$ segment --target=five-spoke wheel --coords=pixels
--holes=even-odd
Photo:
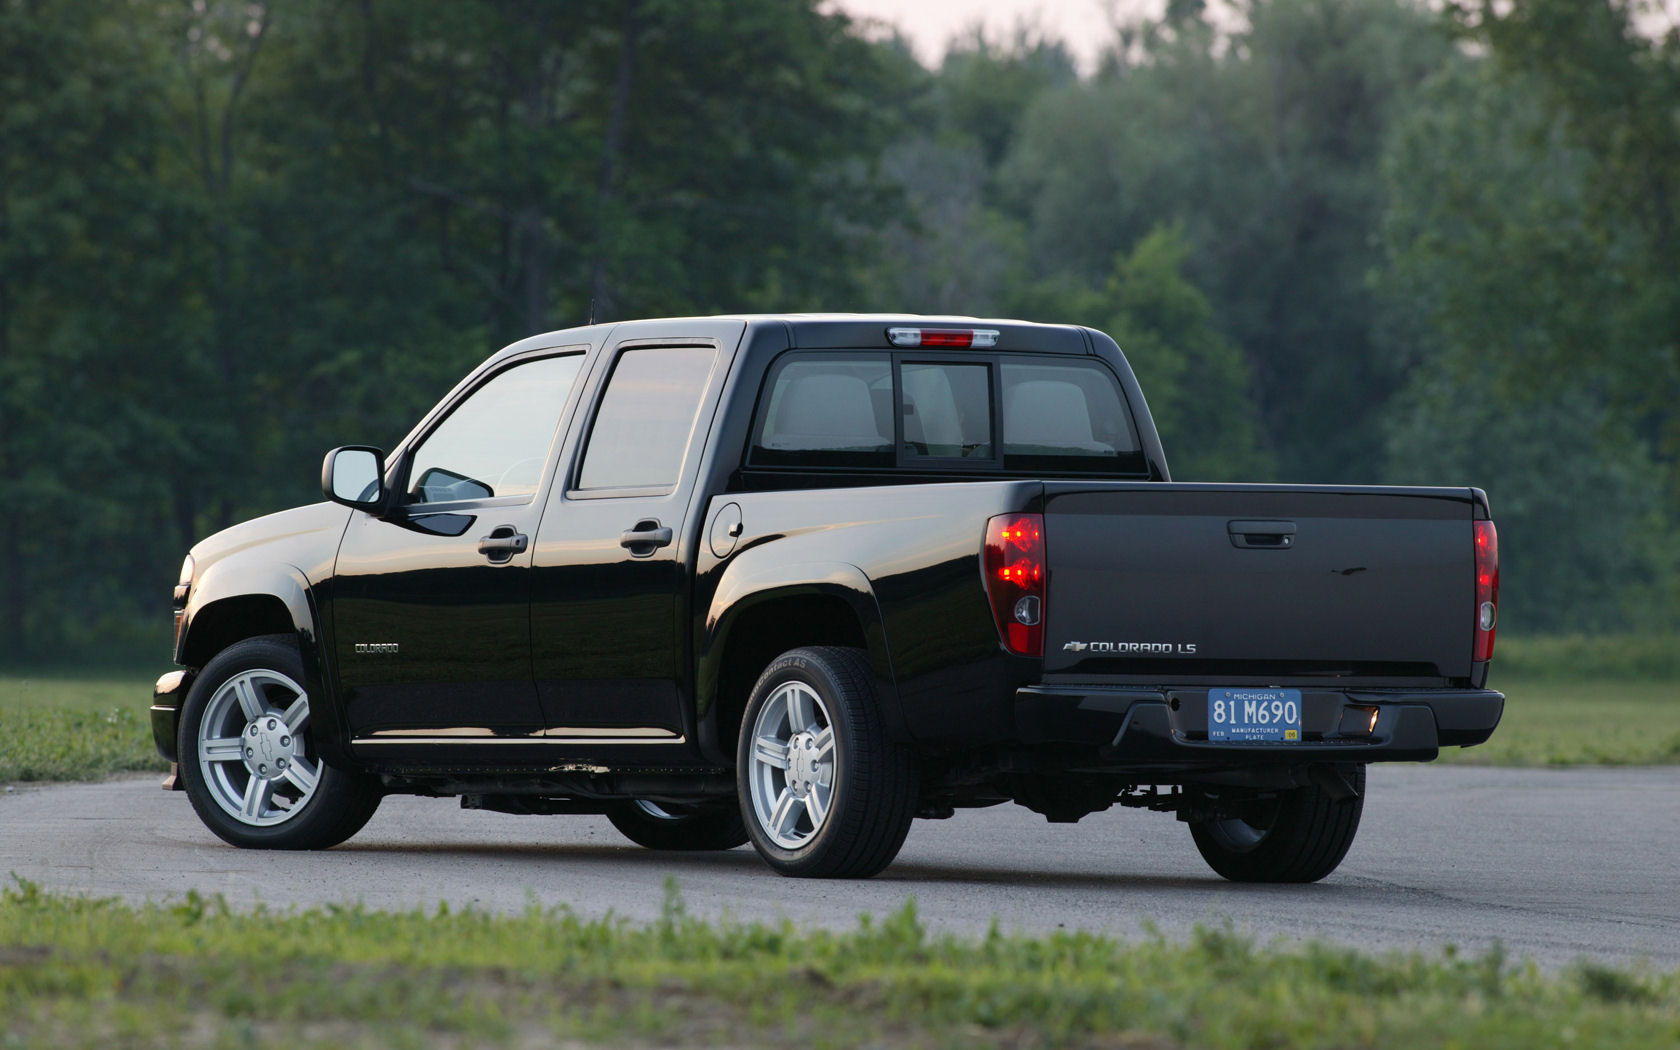
[[[377,781],[329,767],[321,761],[312,741],[310,704],[297,644],[285,636],[269,636],[237,642],[211,660],[196,679],[181,713],[178,744],[181,778],[197,813],[213,833],[236,845],[261,848],[316,849],[339,844],[364,826],[382,797]]]
[[[874,673],[861,650],[833,647],[793,649],[773,662],[760,677],[745,711],[737,754],[737,785],[748,833],[762,857],[783,875],[867,877],[881,871],[897,855],[913,819],[917,792],[916,770],[906,749],[889,738],[879,707]]]
[[[198,727],[197,751],[199,766],[214,801],[231,816],[253,826],[274,826],[300,813],[319,786],[320,765],[310,756],[304,733],[309,719],[309,704],[304,689],[289,676],[266,668],[240,673],[220,685],[208,703]]]
[[[763,831],[776,845],[793,851],[819,833],[833,804],[836,748],[832,719],[826,705],[808,684],[792,679],[780,686],[760,709],[752,729],[750,791],[754,813]]]

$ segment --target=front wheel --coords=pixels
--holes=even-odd
[[[650,849],[701,851],[729,850],[748,842],[748,833],[743,823],[740,808],[735,800],[680,805],[656,803],[640,799],[613,804],[607,811],[608,818],[618,831],[637,844]]]
[[[206,826],[224,841],[246,848],[303,850],[329,848],[346,840],[367,824],[383,795],[377,781],[326,766],[318,757],[301,656],[294,641],[281,635],[249,639],[232,645],[209,662],[197,678],[182,709],[178,738],[179,772],[192,805]]]
[[[737,756],[738,793],[747,830],[759,854],[782,875],[816,877],[869,877],[884,869],[899,852],[914,816],[917,793],[916,769],[906,749],[890,739],[878,707],[874,675],[862,651],[835,647],[810,647],[788,651],[762,672],[744,715]]]
[[[1190,828],[1196,845],[1211,869],[1226,879],[1238,882],[1277,883],[1311,883],[1326,877],[1340,865],[1355,838],[1361,817],[1366,777],[1364,765],[1355,767],[1350,778],[1354,798],[1338,798],[1316,785],[1285,791],[1271,798],[1250,803],[1241,816],[1191,823]]]

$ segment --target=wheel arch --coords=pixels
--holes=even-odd
[[[803,563],[725,576],[715,594],[697,651],[696,706],[701,747],[733,764],[735,739],[751,690],[764,668],[785,651],[803,646],[832,645],[864,650],[874,677],[878,700],[888,730],[899,740],[907,737],[882,618],[872,586],[861,568],[845,563]]]
[[[337,705],[327,684],[328,676],[317,612],[309,582],[300,569],[289,565],[276,565],[256,577],[242,571],[232,579],[217,571],[220,565],[212,567],[195,585],[175,660],[184,666],[199,670],[218,653],[243,640],[280,634],[296,641],[305,671],[304,687],[311,699],[312,718],[322,731],[314,743],[323,759],[335,765],[348,765]],[[238,586],[226,586],[230,579]]]

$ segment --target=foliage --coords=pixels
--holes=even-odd
[[[1578,180],[1585,252],[1574,262],[1592,270],[1595,280],[1578,285],[1559,283],[1560,297],[1574,309],[1593,316],[1595,341],[1572,340],[1567,330],[1528,343],[1500,360],[1515,380],[1532,389],[1555,391],[1586,348],[1611,399],[1625,414],[1637,417],[1668,465],[1669,493],[1680,510],[1680,315],[1680,179],[1680,124],[1674,120],[1674,99],[1680,96],[1680,30],[1670,15],[1639,0],[1520,0],[1497,4],[1489,0],[1462,0],[1452,6],[1463,32],[1491,49],[1503,80],[1533,91],[1554,119],[1557,135],[1582,157]]]
[[[1384,202],[1376,167],[1388,130],[1406,110],[1419,85],[1446,57],[1449,46],[1423,10],[1392,0],[1273,0],[1248,7],[1249,25],[1226,38],[1198,20],[1182,20],[1174,31],[1146,34],[1137,60],[1111,64],[1108,74],[1069,92],[1042,96],[1003,172],[1010,198],[1026,218],[1034,267],[1100,279],[1117,249],[1126,251],[1162,223],[1179,223],[1191,247],[1185,274],[1207,295],[1220,333],[1248,356],[1263,443],[1278,455],[1280,476],[1293,481],[1373,481],[1381,408],[1395,373],[1371,338],[1373,309],[1365,278],[1377,261],[1373,237]]]
[[[910,901],[897,913],[844,932],[706,922],[690,916],[672,885],[660,920],[644,927],[537,906],[510,917],[473,910],[391,913],[341,906],[290,913],[232,911],[220,897],[141,906],[55,896],[21,880],[0,897],[0,957],[22,965],[0,965],[0,1024],[23,1041],[69,1045],[198,1045],[216,1030],[236,1032],[244,1045],[335,1046],[351,1043],[517,1045],[555,1041],[740,1045],[1311,1047],[1334,1045],[1527,1047],[1548,1044],[1563,1032],[1572,1047],[1669,1047],[1680,1029],[1680,983],[1675,974],[1587,965],[1553,976],[1492,953],[1482,956],[1375,955],[1321,944],[1266,948],[1228,927],[1203,928],[1184,946],[1156,938],[1129,944],[1083,933],[966,938],[929,932]]]
[[[1457,483],[1487,486],[1504,529],[1511,614],[1524,629],[1673,629],[1680,620],[1680,218],[1680,40],[1632,0],[1456,0],[1443,15],[1423,0],[1179,0],[1122,26],[1094,76],[1079,77],[1064,44],[1027,28],[1000,40],[975,31],[927,71],[896,44],[871,42],[820,0],[598,0],[536,5],[508,0],[222,0],[158,5],[121,0],[0,0],[0,499],[0,655],[163,651],[158,603],[186,546],[233,521],[313,499],[320,453],[343,442],[389,446],[473,363],[508,340],[588,319],[720,311],[842,309],[1017,315],[1109,329],[1135,362],[1179,478]]]
[[[1458,63],[1442,71],[1425,90],[1427,102],[1399,129],[1384,163],[1391,199],[1381,234],[1391,262],[1376,282],[1389,317],[1382,340],[1413,372],[1388,414],[1388,478],[1401,483],[1474,483],[1490,490],[1501,537],[1503,618],[1519,630],[1680,630],[1680,578],[1673,551],[1674,525],[1645,423],[1616,392],[1622,335],[1614,308],[1626,282],[1612,262],[1627,234],[1596,218],[1590,188],[1596,161],[1571,140],[1528,79],[1511,80],[1491,66]]]

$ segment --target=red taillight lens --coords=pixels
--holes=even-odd
[[[1499,575],[1497,534],[1493,521],[1474,521],[1473,526],[1474,532],[1476,587],[1475,627],[1473,661],[1482,662],[1491,659],[1496,636]]]
[[[1041,656],[1043,651],[1043,627],[1046,572],[1045,547],[1042,516],[1037,514],[1011,514],[992,517],[988,520],[984,552],[984,567],[988,594],[1000,634],[1009,650],[1020,655]]]
[[[951,331],[923,330],[921,343],[922,347],[956,347],[963,348],[970,347],[973,342],[973,333],[968,331]]]

